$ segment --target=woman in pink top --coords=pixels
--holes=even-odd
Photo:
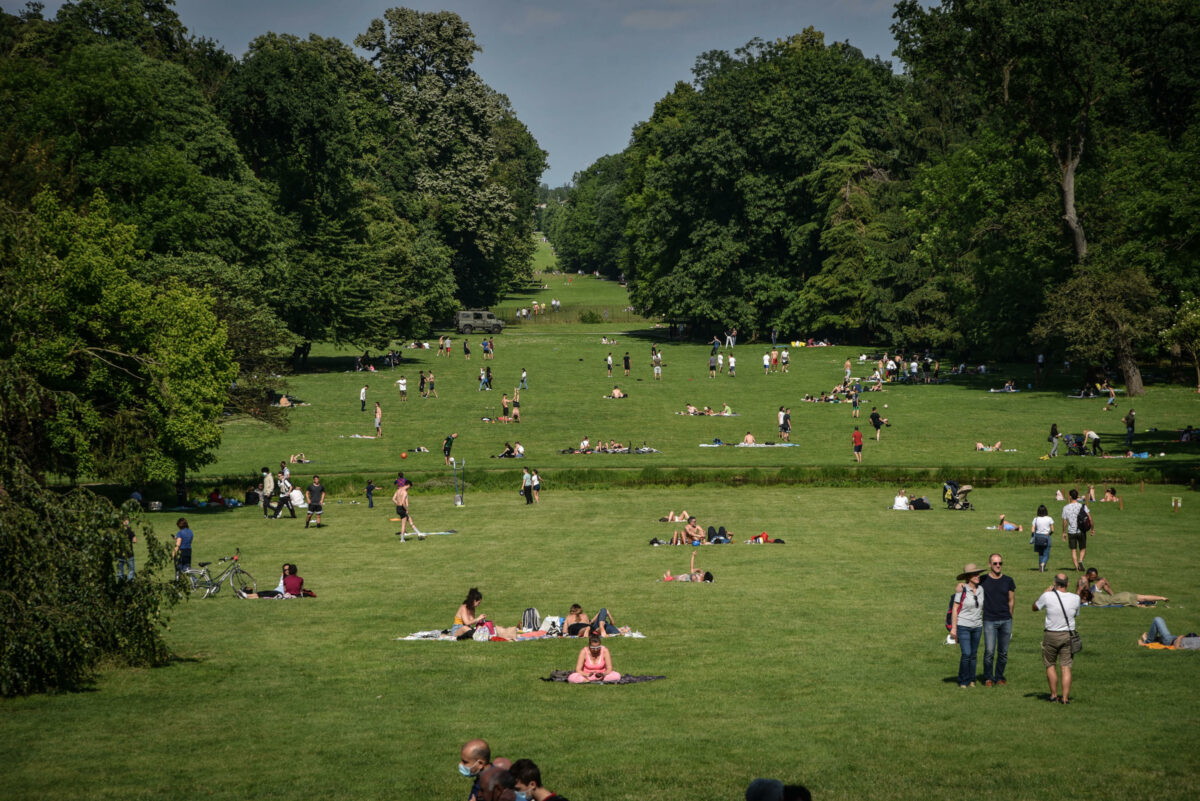
[[[620,674],[613,670],[611,656],[608,649],[602,645],[599,634],[592,634],[589,638],[588,646],[580,650],[575,670],[567,679],[572,683],[607,682],[616,682],[621,678]]]

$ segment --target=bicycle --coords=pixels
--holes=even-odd
[[[256,593],[256,582],[252,575],[240,567],[240,549],[236,549],[235,555],[218,559],[218,564],[229,563],[214,580],[211,576],[207,567],[214,562],[198,562],[198,568],[189,568],[180,572],[179,579],[184,585],[184,592],[194,596],[199,593],[203,593],[200,597],[205,598],[218,594],[223,582],[227,580],[230,586],[236,593]]]

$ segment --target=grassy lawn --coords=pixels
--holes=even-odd
[[[1138,649],[1134,640],[1161,613],[1176,634],[1200,629],[1200,596],[1187,569],[1200,531],[1195,493],[1156,481],[1164,471],[1195,474],[1198,451],[1175,442],[1175,430],[1200,421],[1197,397],[1184,388],[1156,385],[1138,403],[1137,449],[1166,454],[1150,459],[1040,458],[1051,422],[1067,433],[1095,427],[1110,451],[1122,451],[1124,399],[1118,412],[1064,396],[1081,378],[1052,372],[1043,389],[1002,396],[986,392],[1012,375],[1022,387],[1032,380],[1030,366],[998,365],[995,375],[865,394],[861,425],[868,434],[863,465],[852,463],[850,407],[800,401],[838,383],[842,362],[862,348],[793,349],[790,373],[763,375],[760,343],[738,343],[738,377],[707,378],[707,345],[671,340],[650,322],[616,317],[625,297],[615,282],[546,276],[550,287],[500,303],[499,312],[560,296],[561,315],[513,325],[496,338],[497,357],[485,362],[475,336],[469,363],[457,335],[451,359],[409,349],[396,372],[352,373],[353,353],[318,347],[308,372],[289,379],[298,407],[286,432],[242,420],[228,424],[219,460],[197,476],[196,494],[215,484],[239,493],[260,468],[301,450],[315,461],[295,469],[298,486],[317,471],[334,490],[324,528],[304,530],[301,520],[264,521],[256,509],[187,513],[196,534],[194,563],[241,550],[261,589],[274,587],[282,561],[294,561],[318,599],[301,601],[240,601],[228,593],[177,607],[167,636],[177,658],[161,670],[105,669],[90,692],[0,701],[0,765],[5,799],[269,798],[366,799],[465,798],[469,785],[454,769],[462,741],[485,736],[498,756],[534,758],[549,787],[575,799],[738,799],[755,775],[806,784],[818,799],[1048,798],[1074,786],[1113,799],[1185,798],[1199,790],[1197,654]],[[1025,535],[991,530],[1001,512],[1026,525],[1042,502],[1058,517],[1054,491],[1080,477],[1113,483],[1126,502],[1093,506],[1098,529],[1088,556],[1117,589],[1170,596],[1158,609],[1084,609],[1072,707],[1049,705],[1039,650],[1043,617],[1028,609],[1047,584]],[[560,616],[576,601],[592,614],[602,605],[646,637],[609,641],[617,670],[667,679],[621,687],[579,687],[539,681],[553,669],[573,667],[581,642],[459,643],[397,641],[413,631],[445,627],[472,585],[484,592],[483,612],[514,625],[527,605]],[[1007,688],[956,688],[957,649],[943,644],[945,605],[964,562],[983,563],[998,549],[1018,587]],[[691,549],[648,546],[673,530],[658,517],[682,508],[732,531],[740,544],[702,548],[696,556],[717,582],[696,586],[655,581],[665,570],[686,571]],[[388,502],[390,481],[401,468],[415,479],[412,512],[423,530],[455,529],[457,534],[399,543]],[[791,406],[796,448],[701,448],[715,439],[774,441],[778,406]],[[465,506],[457,509],[439,445],[454,430],[469,485]],[[661,454],[561,455],[584,436],[655,446]],[[937,509],[943,476],[976,479],[975,512]],[[524,367],[530,372],[519,425],[488,424]],[[934,511],[906,514],[886,511],[900,483],[935,500]],[[546,480],[541,503],[528,508],[515,491],[523,465],[538,468]],[[384,406],[384,440],[373,440],[372,414],[358,410],[362,384]],[[685,403],[733,406],[735,418],[679,417]],[[523,463],[491,459],[507,441],[520,439],[530,455]],[[876,443],[865,419],[874,403],[893,421]],[[417,371],[436,372],[439,399],[417,396]],[[579,325],[578,309],[612,308],[610,324]],[[666,350],[663,382],[650,380],[650,346]],[[764,530],[787,544],[749,547],[739,541]],[[372,510],[360,495],[367,477],[382,485]],[[494,392],[477,392],[480,366],[495,371]],[[976,441],[1001,441],[1016,452],[976,453]],[[177,512],[151,515],[157,532],[171,532]],[[1071,566],[1066,546],[1056,539],[1050,566]],[[616,383],[631,395],[626,401],[601,400]],[[393,382],[404,373],[410,400],[401,404]],[[624,351],[633,354],[633,376],[620,375]],[[602,359],[611,350],[617,375],[607,378]]]

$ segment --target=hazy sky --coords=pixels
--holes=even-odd
[[[542,0],[393,0],[177,0],[175,8],[190,33],[216,40],[239,59],[252,39],[265,32],[335,37],[348,44],[388,7],[403,5],[425,11],[451,10],[466,19],[483,51],[474,65],[486,83],[509,97],[516,112],[549,156],[549,167],[542,180],[552,186],[561,185],[601,156],[624,149],[634,123],[648,119],[656,103],[680,80],[688,81],[697,56],[709,50],[734,50],[755,37],[768,40],[792,35],[811,25],[824,33],[827,42],[847,40],[868,55],[892,59],[891,3],[880,0]],[[12,13],[25,6],[23,1],[4,0],[3,7]],[[50,0],[44,13],[50,18],[61,3]]]

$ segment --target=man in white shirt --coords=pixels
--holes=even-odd
[[[1045,611],[1045,618],[1042,651],[1043,663],[1046,669],[1050,693],[1049,701],[1068,704],[1071,686],[1073,656],[1071,652],[1070,632],[1075,629],[1075,623],[1080,607],[1079,596],[1068,591],[1068,580],[1065,573],[1057,573],[1054,579],[1054,584],[1043,593],[1033,605],[1033,611]],[[1062,692],[1059,696],[1059,681],[1055,664],[1061,665],[1062,679]]]
[[[360,411],[365,412],[365,408],[367,396],[368,385],[364,385],[360,391]]]
[[[1063,507],[1062,514],[1063,530],[1062,539],[1068,542],[1076,571],[1083,571],[1085,567],[1084,558],[1086,554],[1087,539],[1089,532],[1079,530],[1078,522],[1079,514],[1081,510],[1087,513],[1090,520],[1090,511],[1083,502],[1079,500],[1078,490],[1072,489],[1069,492],[1070,502]]]

